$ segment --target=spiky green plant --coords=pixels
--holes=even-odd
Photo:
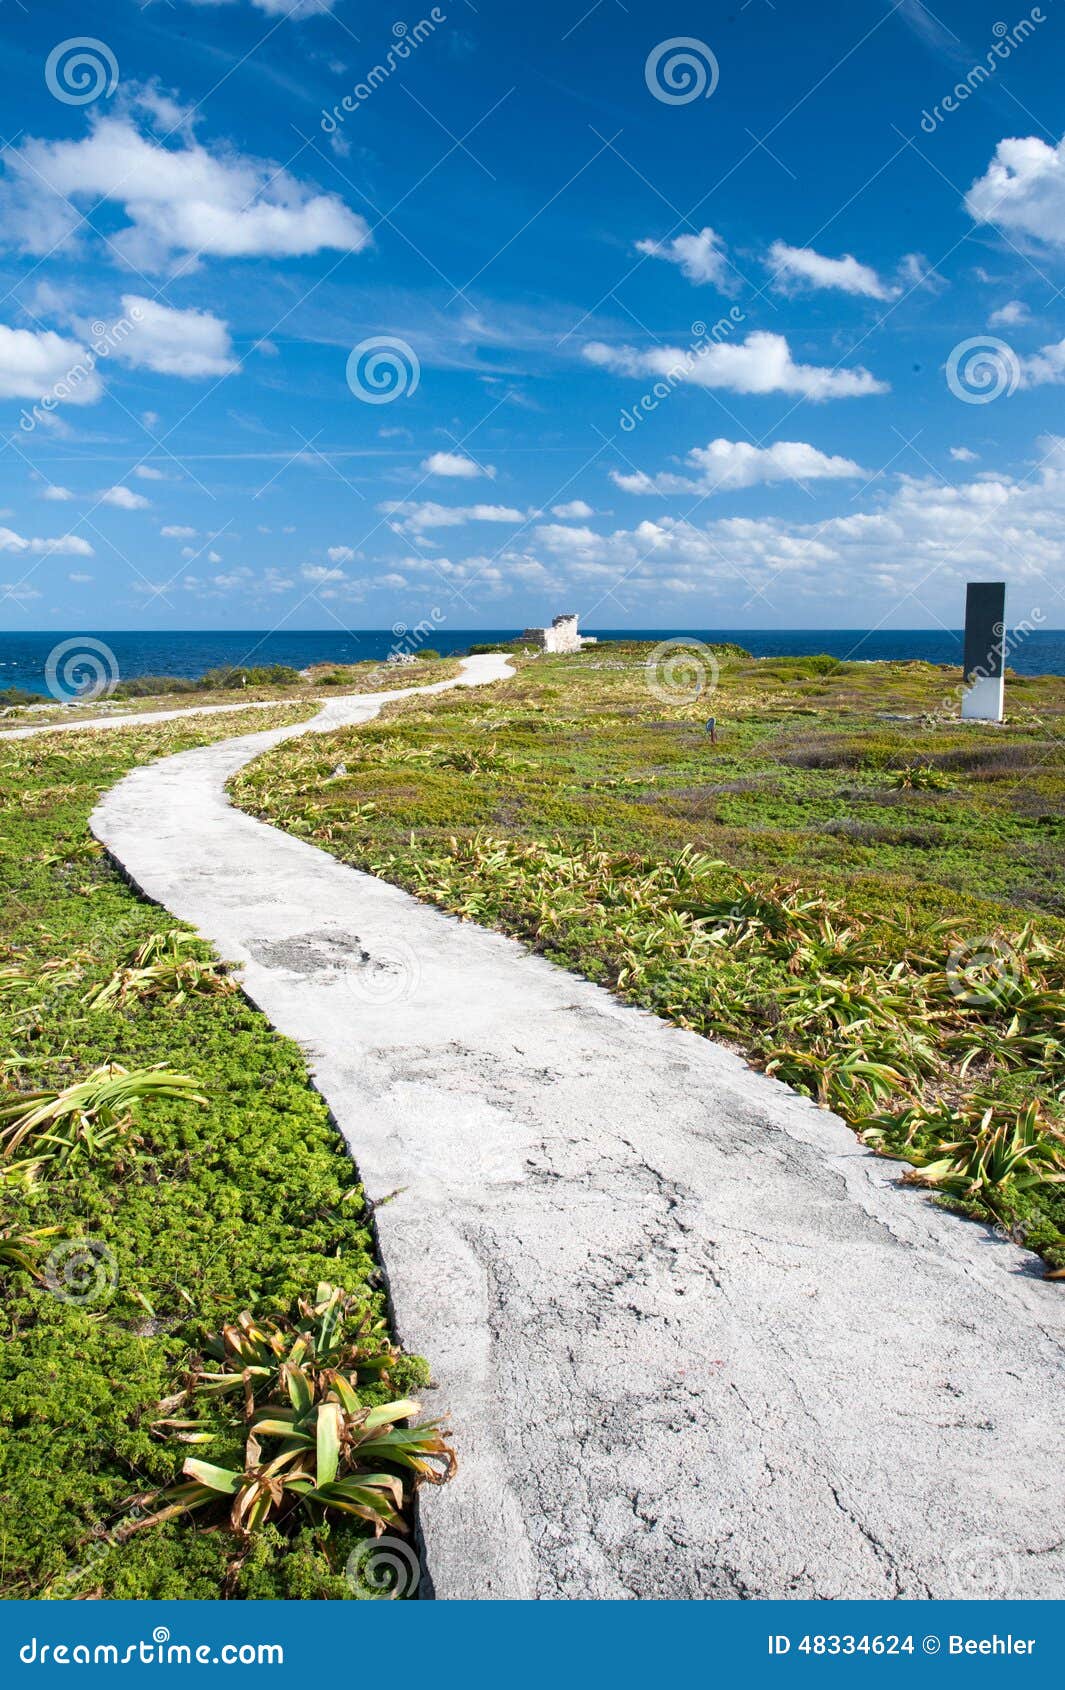
[[[383,1323],[372,1319],[341,1289],[320,1283],[313,1301],[300,1301],[303,1328],[291,1322],[257,1322],[246,1312],[207,1346],[222,1364],[222,1372],[196,1367],[188,1391],[180,1401],[195,1408],[198,1398],[240,1394],[242,1413],[248,1425],[242,1466],[222,1466],[190,1456],[181,1468],[188,1483],[172,1485],[152,1500],[163,1505],[133,1530],[205,1508],[226,1509],[230,1529],[244,1539],[271,1519],[285,1527],[302,1511],[315,1516],[333,1511],[355,1516],[380,1532],[387,1528],[407,1530],[402,1511],[411,1487],[421,1482],[444,1483],[455,1471],[455,1457],[437,1424],[401,1425],[420,1410],[417,1402],[405,1398],[367,1408],[359,1398],[360,1376],[381,1377],[397,1354],[383,1337]],[[209,1441],[214,1435],[200,1419],[168,1416],[156,1428],[183,1441]]]
[[[108,980],[92,988],[80,1001],[89,1009],[114,1009],[130,1002],[166,997],[171,1007],[177,1007],[191,995],[211,995],[236,991],[236,984],[227,974],[222,963],[204,961],[183,954],[184,948],[196,941],[196,935],[175,928],[150,935],[130,952]]]
[[[22,1095],[0,1106],[0,1155],[3,1173],[56,1159],[71,1160],[82,1154],[94,1155],[110,1147],[130,1130],[135,1105],[163,1098],[206,1104],[194,1078],[169,1071],[164,1065],[130,1071],[113,1062],[96,1069],[84,1079],[59,1090],[49,1089]],[[29,1150],[28,1159],[15,1165],[11,1159],[21,1150]]]

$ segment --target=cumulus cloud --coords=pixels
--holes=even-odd
[[[481,465],[465,454],[438,450],[423,461],[421,468],[427,474],[443,477],[463,479],[473,479],[481,477],[495,478],[497,471],[495,467],[490,465]]]
[[[122,297],[123,314],[133,326],[115,343],[114,356],[135,368],[144,368],[158,373],[188,378],[223,376],[239,367],[233,356],[227,324],[209,311],[173,308],[143,296],[127,294]],[[149,478],[162,478],[159,471],[149,471]]]
[[[889,285],[882,281],[875,270],[847,254],[838,259],[827,257],[810,248],[795,248],[779,240],[770,246],[767,262],[774,270],[773,285],[778,291],[789,293],[804,287],[815,289],[831,289],[884,301],[898,297],[902,290],[896,285]]]
[[[100,502],[108,505],[127,510],[137,510],[149,507],[150,501],[142,495],[136,493],[124,485],[118,484],[106,490],[100,494]]]
[[[1019,359],[1020,385],[1026,387],[1045,385],[1058,385],[1065,381],[1065,337],[1061,341],[1047,345],[1034,354]]]
[[[822,479],[845,479],[867,476],[868,472],[847,457],[826,455],[808,443],[782,441],[765,448],[720,438],[703,447],[692,448],[685,460],[693,474],[681,475],[665,472],[652,476],[640,471],[628,475],[612,469],[611,477],[618,487],[629,493],[707,493],[730,491],[773,482],[805,482]]]
[[[162,527],[160,531],[163,537],[189,539],[195,537],[197,530],[193,527],[182,525],[167,525]]]
[[[0,527],[0,551],[38,555],[46,555],[54,553],[79,556],[94,556],[93,546],[79,536],[69,534],[53,538],[25,538],[9,528]]]
[[[74,233],[79,224],[77,205],[107,202],[121,207],[128,222],[111,237],[111,249],[140,270],[164,268],[175,255],[188,255],[187,270],[200,254],[219,257],[294,256],[330,249],[358,251],[370,241],[368,225],[335,194],[316,192],[276,165],[226,146],[210,151],[192,136],[183,134],[179,145],[165,145],[141,131],[129,116],[97,116],[88,135],[78,140],[28,139],[5,154],[6,171],[0,203],[6,239],[24,251],[42,255]]]
[[[1065,138],[1055,148],[1037,136],[1005,138],[998,145],[987,171],[973,183],[963,203],[975,221],[1008,229],[1052,245],[1065,246]]]
[[[686,279],[697,285],[712,285],[724,292],[733,292],[737,279],[729,264],[723,239],[708,225],[696,234],[682,234],[665,243],[647,239],[636,242],[636,249],[644,255],[660,259],[678,266]]]
[[[339,545],[327,548],[327,557],[332,564],[349,563],[355,560],[357,553],[348,545]]]
[[[978,461],[978,454],[966,447],[950,447],[950,456],[953,460],[966,463]]]
[[[91,363],[91,356],[82,345],[51,330],[39,331],[16,329],[0,324],[0,397],[38,400],[50,396],[69,404],[84,405],[96,402],[103,392],[103,386]]]
[[[83,572],[70,572],[67,578],[72,584],[91,584],[94,580],[93,576]]]
[[[1028,308],[1022,301],[1011,300],[991,313],[988,318],[989,327],[1010,327],[1024,324],[1030,320],[1030,313]]]
[[[664,347],[643,351],[628,346],[612,347],[594,341],[583,348],[585,359],[600,367],[631,376],[653,376],[689,382],[693,385],[750,394],[781,392],[803,396],[816,401],[889,392],[889,384],[878,380],[866,368],[839,369],[795,363],[785,336],[758,330],[738,344],[705,342],[696,356],[679,348]]]
[[[301,570],[302,579],[316,585],[344,581],[346,578],[343,570],[339,568],[332,568],[320,565],[306,565]]]
[[[577,499],[566,503],[555,505],[551,507],[552,514],[559,519],[586,519],[595,515],[592,507],[582,500]]]
[[[396,532],[414,535],[433,529],[459,526],[472,522],[522,523],[525,519],[522,512],[505,506],[482,504],[462,507],[441,505],[431,501],[386,501],[377,508],[394,519],[390,525]]]
[[[74,498],[73,493],[65,487],[55,484],[49,484],[43,491],[42,496],[45,500],[53,502],[68,502]]]
[[[665,590],[747,600],[751,594],[778,592],[793,605],[805,599],[814,610],[833,598],[846,609],[859,589],[872,601],[890,604],[914,590],[918,601],[957,614],[967,581],[1005,573],[1017,585],[1029,584],[1036,599],[1065,569],[1065,439],[1046,437],[1038,443],[1041,464],[1027,479],[992,473],[951,488],[936,477],[904,477],[870,508],[815,522],[794,522],[766,517],[722,517],[705,523],[663,516],[603,535],[556,526],[537,530],[537,541],[549,558],[565,568],[567,586],[613,588],[623,576],[632,592],[657,603]]]

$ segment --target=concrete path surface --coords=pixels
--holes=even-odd
[[[197,928],[242,969],[246,990],[281,1032],[301,1042],[371,1197],[400,1340],[434,1365],[427,1411],[449,1417],[461,1463],[458,1479],[420,1502],[426,1593],[441,1597],[1062,1597],[1065,1593],[1065,1463],[1062,1459],[1063,1287],[1043,1281],[1038,1259],[900,1186],[900,1166],[867,1153],[844,1125],[708,1041],[633,1009],[503,937],[461,922],[231,808],[223,784],[241,765],[306,724],[189,751],[130,774],[98,806],[92,828],[146,894]],[[331,702],[310,731],[371,716],[380,698]],[[499,659],[471,660],[466,682],[499,677]]]

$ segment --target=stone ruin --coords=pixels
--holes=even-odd
[[[596,643],[594,637],[582,636],[578,631],[578,616],[574,614],[562,614],[554,617],[550,627],[536,628],[526,628],[520,637],[524,643],[549,653],[570,653],[579,652],[585,644]]]

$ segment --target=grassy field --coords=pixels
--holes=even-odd
[[[241,805],[453,911],[518,936],[542,952],[683,1025],[726,1040],[755,1062],[840,1112],[875,1148],[910,1161],[910,1177],[970,1216],[998,1226],[1043,1255],[1050,1272],[1065,1270],[1065,679],[1011,678],[1005,726],[958,721],[959,672],[924,664],[843,664],[828,658],[757,660],[730,653],[648,671],[647,648],[613,644],[520,663],[518,677],[491,691],[401,703],[372,725],[281,747],[243,771],[233,789]],[[716,745],[704,730],[711,711],[719,723]]]
[[[363,1515],[308,1515],[287,1491],[273,1517],[242,1538],[220,1527],[233,1498],[209,1489],[197,1513],[148,1530],[139,1523],[159,1507],[152,1495],[177,1479],[187,1456],[242,1470],[247,1425],[241,1402],[204,1379],[194,1358],[245,1309],[282,1323],[257,1337],[230,1330],[224,1360],[243,1369],[249,1344],[267,1354],[256,1385],[256,1413],[281,1383],[313,1394],[312,1417],[327,1393],[323,1365],[344,1366],[356,1380],[355,1424],[364,1410],[426,1383],[425,1364],[390,1349],[367,1214],[355,1171],[294,1046],[277,1037],[203,946],[134,894],[93,843],[85,825],[98,796],[136,764],[229,735],[305,719],[314,709],[301,707],[0,744],[0,1331],[0,1566],[5,1597],[350,1597],[345,1558],[368,1530]],[[291,1361],[295,1330],[319,1326],[325,1317],[337,1328],[311,1359],[280,1377],[274,1348]],[[12,1142],[34,1093],[65,1094],[69,1113]],[[324,1282],[353,1295],[323,1314],[295,1306]],[[189,1081],[153,1096],[142,1071],[158,1066]],[[136,1075],[132,1105],[115,1101],[115,1063]],[[400,1476],[392,1455],[376,1436],[375,1465]],[[95,1074],[96,1097],[64,1093]]]

